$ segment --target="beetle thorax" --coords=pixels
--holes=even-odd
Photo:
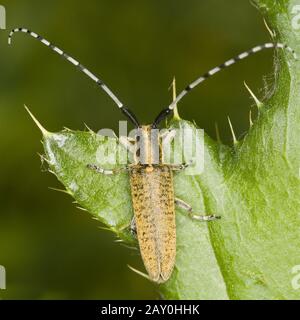
[[[151,125],[145,125],[137,128],[136,143],[136,163],[144,165],[153,165],[161,163],[161,147],[159,129],[153,129]]]

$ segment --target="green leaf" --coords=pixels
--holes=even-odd
[[[261,105],[258,117],[245,137],[231,148],[214,141],[205,135],[204,140],[205,170],[200,176],[191,176],[180,173],[176,175],[174,184],[176,196],[188,202],[200,213],[213,213],[223,216],[220,221],[205,223],[193,221],[182,210],[176,210],[177,228],[177,257],[175,269],[170,280],[159,288],[165,299],[299,299],[299,291],[292,287],[293,268],[300,264],[300,185],[299,174],[300,152],[300,63],[294,61],[292,56],[282,51],[275,59],[276,73],[273,96]],[[128,228],[133,214],[132,209],[128,175],[124,173],[114,176],[106,176],[95,173],[87,169],[86,164],[96,163],[96,152],[99,147],[119,148],[116,138],[103,138],[92,132],[65,131],[58,133],[50,133],[43,130],[46,157],[50,168],[78,203],[125,241],[136,243]],[[292,13],[296,1],[257,0],[256,4],[265,15],[272,30],[276,30],[276,41],[284,42],[295,49],[300,57],[300,31],[294,30],[292,20],[295,14]],[[170,127],[188,127],[196,130],[195,124],[178,119],[170,122]]]

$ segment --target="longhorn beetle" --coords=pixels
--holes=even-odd
[[[101,89],[105,91],[123,113],[135,127],[138,133],[134,143],[144,146],[146,161],[141,161],[141,155],[136,151],[134,163],[120,169],[108,170],[93,164],[87,164],[88,168],[99,174],[112,175],[122,172],[128,172],[130,179],[132,203],[134,214],[132,225],[136,230],[138,240],[142,258],[150,279],[155,282],[162,283],[168,280],[175,265],[176,247],[175,204],[187,211],[192,218],[201,221],[211,221],[221,217],[214,215],[201,215],[195,214],[193,208],[188,204],[174,196],[173,183],[173,171],[178,171],[186,169],[188,164],[171,165],[164,163],[162,151],[162,139],[169,138],[174,133],[170,130],[165,137],[157,134],[155,142],[151,141],[152,131],[157,128],[161,121],[167,118],[173,111],[177,103],[190,91],[210,77],[222,70],[249,56],[265,49],[278,48],[289,50],[297,60],[294,50],[282,43],[265,43],[241,54],[219,66],[212,69],[187,86],[173,101],[168,107],[162,110],[150,125],[141,125],[134,114],[126,107],[106,85],[102,80],[97,77],[76,60],[39,35],[25,28],[12,29],[7,42],[11,44],[12,37],[15,32],[23,32],[37,39],[74,65],[96,83]],[[159,148],[159,163],[153,163],[155,147]],[[130,141],[119,141],[129,147]]]

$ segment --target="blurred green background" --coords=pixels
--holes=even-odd
[[[180,1],[176,0],[152,1],[133,0],[129,1],[98,0],[75,3],[71,0],[33,1],[16,1],[10,0],[1,2],[7,9],[7,31],[0,30],[0,129],[0,203],[0,264],[7,268],[7,290],[0,290],[0,299],[145,299],[159,297],[156,287],[128,269],[127,264],[143,269],[138,251],[131,250],[114,242],[115,236],[109,232],[100,230],[101,224],[91,218],[88,214],[78,210],[67,195],[52,191],[48,187],[61,187],[54,176],[41,170],[40,160],[37,154],[42,152],[41,135],[23,108],[24,102],[49,131],[58,131],[65,127],[73,129],[84,129],[84,123],[96,131],[102,128],[118,129],[118,119],[124,119],[109,98],[92,82],[68,63],[35,40],[23,34],[16,34],[12,47],[7,46],[8,29],[21,26],[29,28],[56,44],[104,79],[122,100],[131,107],[142,121],[149,122],[170,102],[171,93],[167,90],[175,74],[179,90],[200,74],[242,51],[270,39],[259,12],[247,0],[239,1],[234,0]],[[182,101],[179,112],[183,118],[193,120],[209,134],[215,138],[214,123],[218,122],[223,141],[230,144],[230,133],[226,118],[229,114],[237,134],[241,136],[248,128],[248,113],[252,102],[242,82],[246,80],[250,87],[261,96],[260,88],[264,87],[263,75],[270,74],[272,67],[272,52],[265,52],[239,64],[208,81]]]

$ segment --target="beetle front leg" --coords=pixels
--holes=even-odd
[[[170,170],[177,171],[181,171],[186,169],[192,165],[193,163],[191,160],[189,163],[175,164],[171,164],[168,166],[172,169]]]
[[[121,173],[129,170],[129,167],[127,166],[122,168],[112,169],[105,169],[98,166],[94,164],[88,164],[87,167],[88,168],[91,170],[95,171],[97,173],[107,175],[112,175]]]
[[[221,218],[220,216],[214,215],[199,215],[195,214],[192,207],[181,199],[175,198],[175,204],[179,206],[182,210],[183,209],[188,212],[189,216],[193,219],[200,221],[211,221],[216,220]]]
[[[168,166],[172,169],[170,170],[176,171],[180,171],[184,170],[189,167],[189,165],[185,163],[181,164],[171,165]]]

